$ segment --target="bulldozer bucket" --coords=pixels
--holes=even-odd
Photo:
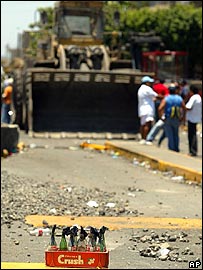
[[[91,132],[132,133],[137,133],[139,129],[137,90],[140,84],[141,78],[144,74],[126,74],[110,72],[82,71],[71,70],[67,71],[42,69],[42,70],[33,69],[28,71],[26,78],[26,84],[25,88],[26,92],[27,123],[28,131],[37,132]]]

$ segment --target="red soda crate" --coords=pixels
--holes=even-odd
[[[104,252],[100,252],[94,251],[95,252],[66,251],[47,251],[49,250],[45,251],[45,258],[46,264],[47,266],[56,267],[61,267],[72,268],[70,267],[79,268],[89,268],[87,269],[94,268],[101,268],[106,269],[108,268],[109,260],[109,251]]]

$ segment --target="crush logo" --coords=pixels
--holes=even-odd
[[[58,256],[58,263],[63,264],[72,264],[76,265],[77,264],[82,265],[84,264],[84,260],[82,259],[81,255],[79,255],[75,258],[72,258],[67,256],[63,254],[62,254]]]

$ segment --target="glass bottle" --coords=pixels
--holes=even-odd
[[[68,249],[72,251],[76,251],[77,249],[77,235],[79,228],[78,230],[78,226],[74,225],[70,228],[70,234],[68,246]]]
[[[79,238],[77,242],[77,250],[80,251],[84,251],[86,250],[86,246],[87,242],[86,244],[86,239],[85,239],[87,235],[87,233],[83,228],[81,225],[80,231]]]
[[[98,240],[96,250],[102,252],[106,252],[106,248],[105,237],[104,235],[106,230],[108,230],[108,228],[104,226],[102,226],[99,230]]]
[[[89,226],[85,228],[85,229],[87,233],[87,238],[86,251],[90,251],[91,252],[96,250],[96,241],[98,234],[97,229],[93,227]]]
[[[65,233],[63,230],[61,240],[59,246],[59,250],[67,250],[68,249],[67,245],[66,236],[65,238]]]
[[[52,229],[50,243],[48,249],[48,250],[53,251],[59,250],[58,249],[57,244],[55,238],[55,234],[56,224],[55,224]]]

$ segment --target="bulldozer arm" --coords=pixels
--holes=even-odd
[[[67,71],[57,70],[34,69],[28,71],[25,88],[26,94],[26,100],[25,104],[26,110],[26,123],[28,131],[33,132],[97,132],[126,133],[137,133],[139,130],[139,121],[137,109],[138,102],[137,97],[137,90],[140,84],[140,81],[143,74],[126,74],[110,72],[82,71],[71,70]]]

